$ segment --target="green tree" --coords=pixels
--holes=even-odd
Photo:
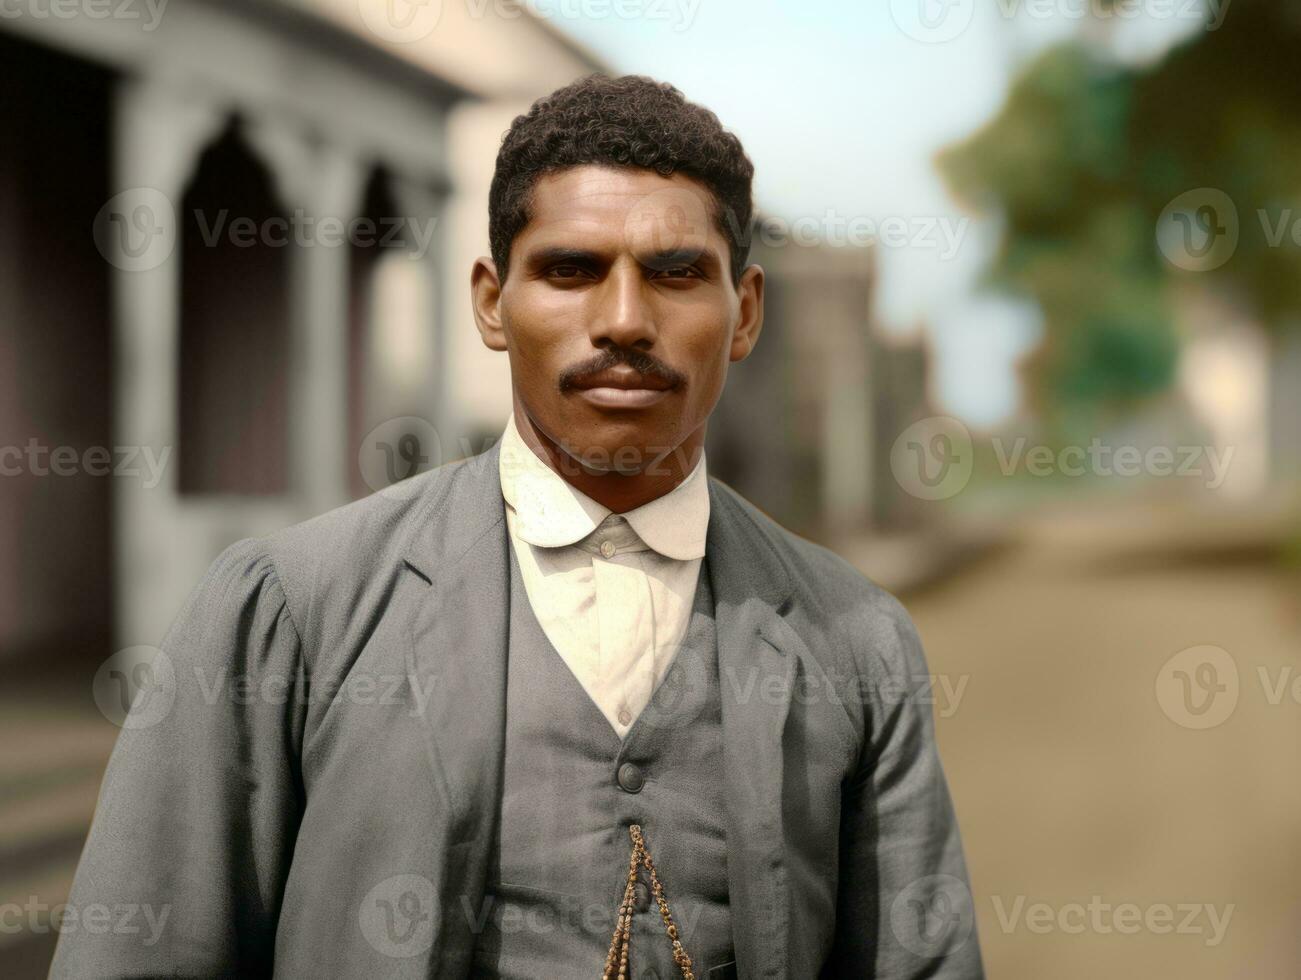
[[[1238,0],[1218,30],[1200,32],[1151,68],[1133,69],[1109,58],[1103,46],[1075,43],[1052,48],[1025,67],[998,116],[970,138],[940,155],[939,165],[954,192],[974,209],[1003,217],[1003,241],[988,278],[992,288],[1031,298],[1043,310],[1045,341],[1025,367],[1029,393],[1040,414],[1060,431],[1092,426],[1165,389],[1172,377],[1179,343],[1170,303],[1172,286],[1192,275],[1233,294],[1266,323],[1284,323],[1301,313],[1301,245],[1271,245],[1301,187],[1301,75],[1292,64],[1301,22],[1287,7],[1262,0]],[[1236,207],[1242,237],[1231,259],[1213,272],[1188,272],[1165,261],[1156,245],[1156,223],[1170,202],[1189,190],[1210,187],[1225,191]]]

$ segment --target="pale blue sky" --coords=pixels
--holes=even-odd
[[[756,198],[764,212],[793,221],[893,220],[899,236],[877,248],[882,276],[876,313],[886,329],[907,331],[924,322],[934,345],[937,406],[978,426],[995,425],[1016,410],[1019,397],[1013,362],[1032,345],[1038,329],[1033,309],[984,297],[975,288],[996,234],[992,223],[975,223],[949,198],[932,165],[935,152],[984,124],[1000,107],[1017,64],[1045,43],[1083,29],[1105,29],[1131,57],[1149,56],[1197,25],[1161,12],[1180,9],[1186,0],[1138,0],[1151,5],[1140,18],[1103,24],[1086,15],[1087,0],[863,0],[835,3],[824,0],[530,0],[530,6],[621,71],[648,74],[674,83],[690,98],[707,105],[742,139],[756,166]],[[942,42],[917,19],[919,12],[950,16],[941,30],[954,36]],[[1038,4],[1034,17],[1021,4]]]

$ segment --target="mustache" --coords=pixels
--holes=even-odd
[[[686,383],[685,376],[645,352],[631,348],[608,347],[589,360],[564,370],[559,377],[559,388],[561,392],[572,390],[580,380],[588,376],[625,364],[639,374],[660,379],[675,388]]]

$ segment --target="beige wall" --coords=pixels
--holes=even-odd
[[[566,83],[575,75],[594,69],[596,58],[562,36],[548,24],[507,0],[426,0],[421,8],[411,7],[411,0],[282,0],[286,3],[309,9],[420,68],[487,98],[522,98],[529,101]],[[409,28],[394,27],[388,19],[389,2],[394,2],[399,16],[412,15]]]

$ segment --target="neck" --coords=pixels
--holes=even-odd
[[[668,493],[683,482],[694,469],[702,454],[706,427],[702,425],[662,459],[654,460],[643,472],[627,473],[593,470],[583,465],[536,426],[516,398],[515,405],[515,422],[522,439],[547,466],[573,487],[615,513],[625,513]]]

